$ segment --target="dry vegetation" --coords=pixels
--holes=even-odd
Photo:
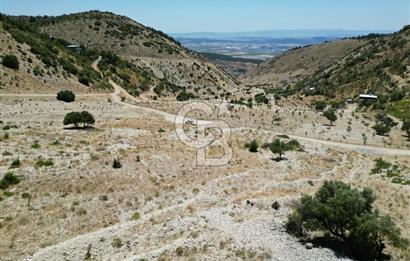
[[[1,207],[0,252],[6,261],[34,254],[34,259],[80,259],[85,257],[91,243],[91,258],[160,258],[170,259],[179,257],[224,259],[229,258],[253,258],[257,260],[284,258],[298,259],[302,256],[309,259],[336,259],[331,250],[308,249],[284,232],[282,226],[296,199],[304,193],[312,193],[326,180],[342,180],[359,187],[371,186],[377,194],[377,206],[381,212],[391,214],[403,231],[405,237],[409,237],[407,214],[410,210],[409,186],[396,185],[381,175],[371,175],[375,162],[380,156],[377,149],[363,151],[301,139],[304,151],[286,153],[288,161],[274,162],[268,149],[252,155],[243,145],[255,138],[262,143],[270,141],[282,130],[270,130],[258,120],[243,128],[238,120],[232,120],[233,134],[230,140],[235,155],[228,165],[217,167],[195,167],[195,151],[183,145],[176,137],[173,124],[166,121],[159,115],[139,107],[107,102],[110,97],[98,97],[80,96],[78,101],[72,104],[65,104],[50,97],[3,97],[0,102],[2,126],[11,125],[18,127],[2,132],[1,149],[1,172],[6,173],[13,159],[20,158],[21,166],[12,170],[22,181],[2,195]],[[96,129],[87,131],[64,130],[61,119],[67,112],[88,109],[97,119]],[[387,153],[384,160],[403,166],[402,174],[407,178],[410,165],[408,154]],[[282,123],[280,128],[297,130],[310,122],[314,112],[306,112],[299,120]],[[54,165],[46,167],[35,166],[40,159],[51,159]],[[118,157],[123,168],[113,170],[112,163]],[[279,210],[272,209],[271,204],[277,200],[280,204]],[[264,111],[262,106],[253,110],[257,116]],[[237,112],[244,118],[264,119]],[[374,145],[385,146],[381,141],[369,139]],[[22,196],[24,192],[32,196],[30,203]],[[177,108],[183,105],[173,102],[168,107]],[[292,108],[279,107],[291,115]],[[346,142],[356,143],[353,134]],[[353,127],[361,120],[353,118]],[[392,251],[397,257],[405,254]],[[289,251],[290,246],[298,251]],[[9,138],[3,138],[7,131]]]
[[[359,188],[371,187],[377,196],[376,206],[382,214],[389,214],[400,228],[404,237],[410,239],[410,157],[409,142],[401,129],[401,121],[385,136],[376,135],[373,127],[377,121],[377,112],[353,102],[336,109],[337,120],[332,127],[322,113],[312,109],[312,103],[326,98],[294,95],[280,98],[265,89],[237,86],[231,78],[216,66],[180,46],[166,35],[125,18],[108,13],[91,12],[83,14],[35,20],[43,31],[71,42],[84,44],[91,48],[105,48],[120,55],[96,52],[84,57],[60,48],[54,58],[71,58],[78,71],[91,75],[95,82],[89,87],[79,83],[79,76],[67,72],[60,63],[47,67],[27,43],[18,42],[0,26],[0,54],[14,54],[20,63],[18,70],[0,66],[0,179],[14,177],[13,182],[0,184],[0,260],[150,260],[199,259],[222,260],[349,260],[343,254],[316,245],[311,249],[285,232],[284,224],[301,195],[315,193],[325,180],[340,180]],[[192,95],[207,99],[209,106],[219,108],[210,118],[195,110],[189,117],[207,120],[222,119],[230,125],[232,134],[228,142],[234,153],[228,164],[216,167],[195,165],[196,151],[184,145],[176,136],[174,123],[175,115]],[[328,66],[355,48],[363,51],[364,39],[338,42],[294,50],[264,65],[272,67],[258,74],[260,78],[246,79],[251,84],[270,83],[309,74]],[[63,126],[64,115],[72,112],[90,111],[96,120],[95,129],[72,130]],[[299,141],[299,148],[285,153],[286,160],[277,160],[270,150],[263,146],[277,138],[290,142]],[[56,94],[61,88],[76,91],[76,102],[66,103],[56,100]],[[388,252],[396,260],[410,260],[410,251],[389,248]],[[390,107],[400,119],[407,103]],[[186,124],[185,128],[192,138],[198,134],[194,124]],[[254,140],[259,146],[253,154],[245,145]],[[231,102],[222,104],[216,97],[224,94]],[[131,91],[143,91],[137,99],[124,90]],[[221,148],[211,148],[210,155],[221,154]],[[33,71],[36,67],[44,73],[36,75]]]

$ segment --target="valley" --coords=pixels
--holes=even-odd
[[[303,195],[313,195],[328,181],[341,181],[361,190],[369,187],[375,195],[374,207],[380,215],[389,215],[404,239],[410,239],[410,142],[405,127],[408,119],[409,79],[409,27],[393,34],[346,39],[294,48],[263,62],[248,56],[235,57],[196,53],[184,47],[170,36],[125,17],[105,12],[92,11],[55,17],[15,17],[2,15],[0,21],[0,170],[0,260],[353,260],[357,258],[335,241],[307,234],[303,240],[291,234],[288,229],[289,215],[301,206],[300,199]],[[217,142],[229,128],[227,144],[233,153],[227,163],[214,166],[198,164],[198,149],[185,145],[177,131],[181,109],[197,102],[212,112],[191,109],[182,120],[183,130],[193,140],[213,136],[206,155],[217,158],[226,151]],[[400,248],[389,241],[384,252],[394,260],[409,260],[410,248]],[[361,92],[378,94],[378,101],[362,101],[357,97]],[[67,119],[72,112],[90,112],[92,119]],[[76,96],[55,98],[62,89]],[[274,141],[284,144],[283,150],[274,150]],[[216,122],[224,122],[225,129],[210,126]],[[78,45],[74,50],[67,46]]]

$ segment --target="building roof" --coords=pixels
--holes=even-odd
[[[77,44],[72,44],[65,47],[69,48],[80,48],[81,46]]]
[[[369,94],[361,94],[360,93],[359,98],[368,99],[377,99],[378,97],[377,95]]]

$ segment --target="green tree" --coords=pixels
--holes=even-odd
[[[66,115],[63,122],[64,125],[74,125],[75,128],[78,128],[80,124],[84,124],[83,125],[84,128],[94,124],[95,122],[95,120],[92,114],[86,111],[82,111],[84,112],[71,112]]]
[[[258,104],[262,103],[267,104],[269,103],[269,99],[266,97],[264,93],[260,93],[260,94],[255,95],[255,100]]]
[[[95,122],[95,120],[92,114],[86,111],[82,111],[84,112],[81,112],[81,116],[82,122],[84,125],[84,127],[89,127],[89,126],[94,124]]]
[[[18,58],[14,55],[5,55],[3,58],[3,62],[2,62],[4,66],[9,68],[18,70],[19,68],[19,63]]]
[[[80,123],[82,122],[82,117],[81,113],[77,112],[71,112],[67,114],[66,115],[63,122],[64,125],[74,125],[76,129],[77,128],[78,128]]]
[[[282,160],[285,152],[291,150],[291,147],[285,142],[279,139],[275,139],[270,145],[269,143],[269,149],[270,149],[272,153],[280,155],[279,156],[279,160]]]
[[[356,220],[357,225],[352,230],[349,238],[349,242],[355,254],[361,257],[362,260],[382,260],[384,256],[383,252],[386,247],[386,243],[397,248],[405,249],[408,244],[408,241],[400,237],[400,231],[389,216],[381,216],[374,213],[370,213],[361,217]]]
[[[315,110],[320,111],[324,111],[326,109],[327,105],[326,101],[318,101],[314,103]]]
[[[69,103],[74,102],[75,100],[75,94],[72,92],[68,90],[63,90],[59,92],[58,92],[57,96],[57,100],[62,101]]]
[[[330,109],[328,110],[323,113],[324,117],[326,117],[326,119],[330,121],[330,125],[333,126],[333,124],[337,119],[336,111],[334,109]]]
[[[391,131],[391,127],[387,125],[382,123],[377,123],[379,124],[376,124],[373,128],[376,132],[377,135],[384,136],[390,132]]]
[[[408,242],[400,237],[400,232],[396,227],[389,217],[380,216],[376,211],[373,211],[373,205],[375,198],[371,189],[366,188],[361,191],[352,188],[348,185],[339,181],[326,181],[324,184],[314,196],[304,196],[295,211],[289,217],[286,227],[287,231],[295,236],[300,237],[304,235],[304,231],[311,232],[322,232],[329,233],[333,236],[345,242],[351,251],[365,260],[372,260],[380,258],[387,242],[393,246],[404,247]]]
[[[410,119],[406,120],[403,123],[402,130],[406,132],[408,137],[408,140],[410,140]]]
[[[258,140],[253,139],[255,140],[253,140],[249,143],[244,146],[249,149],[250,152],[254,153],[258,152],[259,145],[257,141]]]

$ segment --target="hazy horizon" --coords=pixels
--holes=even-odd
[[[364,0],[360,1],[348,0],[341,2],[321,0],[304,1],[300,0],[291,0],[284,2],[257,0],[250,2],[246,0],[231,0],[219,1],[215,0],[199,1],[177,0],[173,1],[159,0],[154,1],[142,0],[138,1],[124,0],[119,3],[115,1],[102,1],[92,0],[88,1],[70,0],[53,1],[49,0],[40,1],[18,0],[0,0],[0,12],[11,15],[59,15],[94,10],[109,11],[120,15],[124,15],[145,25],[150,26],[170,34],[197,33],[235,33],[258,32],[278,30],[303,30],[368,31],[377,32],[398,31],[405,25],[410,24],[410,6],[408,0]]]

